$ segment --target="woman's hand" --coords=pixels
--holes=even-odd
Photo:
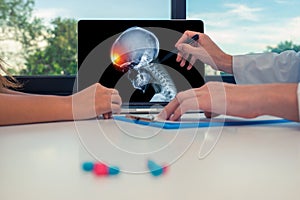
[[[121,109],[122,100],[117,90],[115,89],[107,88],[98,83],[97,83],[71,96],[72,100],[73,114],[74,119],[83,119],[96,117],[102,114],[105,119],[111,118],[112,113],[119,113]]]

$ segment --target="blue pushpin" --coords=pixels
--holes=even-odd
[[[119,167],[115,166],[110,166],[108,170],[108,174],[111,175],[118,175],[120,171]]]
[[[159,175],[163,174],[164,170],[163,167],[162,167],[153,161],[152,160],[148,160],[148,161],[147,165],[149,170],[150,170],[150,173],[154,176],[161,176]]]
[[[92,162],[84,162],[82,165],[82,169],[85,171],[89,172],[93,170],[94,166],[94,163]]]

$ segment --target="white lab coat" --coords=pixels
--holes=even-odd
[[[251,84],[274,83],[298,83],[297,95],[298,99],[298,107],[299,119],[300,117],[300,52],[296,53],[295,51],[289,50],[290,51],[285,51],[279,54],[275,53],[264,53],[244,55],[233,56],[233,72],[235,80],[237,84]]]

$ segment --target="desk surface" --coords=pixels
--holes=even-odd
[[[0,127],[0,200],[40,199],[48,200],[115,199],[173,199],[200,199],[221,200],[227,199],[236,200],[244,199],[300,200],[299,188],[300,184],[300,123],[273,124],[254,126],[239,126],[173,130],[166,130],[110,120],[88,120],[86,121],[50,123]],[[83,172],[80,165],[85,161],[93,161],[98,158],[108,163],[119,166],[122,171],[117,177],[97,177],[90,173]],[[150,158],[160,163],[170,163],[169,171],[165,175],[158,177],[152,177],[147,171],[145,161]],[[199,150],[204,138],[214,138],[216,133],[221,133],[219,140],[212,152],[204,159],[198,159]]]

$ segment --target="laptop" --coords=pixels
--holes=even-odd
[[[132,20],[128,19],[124,20],[102,19],[84,19],[78,21],[78,77],[77,84],[79,91],[97,82],[109,88],[114,88],[118,90],[122,99],[122,113],[157,113],[174,98],[177,93],[188,89],[200,87],[204,84],[204,64],[199,61],[196,62],[191,70],[186,70],[186,67],[180,67],[176,59],[177,53],[174,45],[186,30],[191,30],[200,32],[204,32],[204,25],[202,20],[164,20],[152,19]]]

